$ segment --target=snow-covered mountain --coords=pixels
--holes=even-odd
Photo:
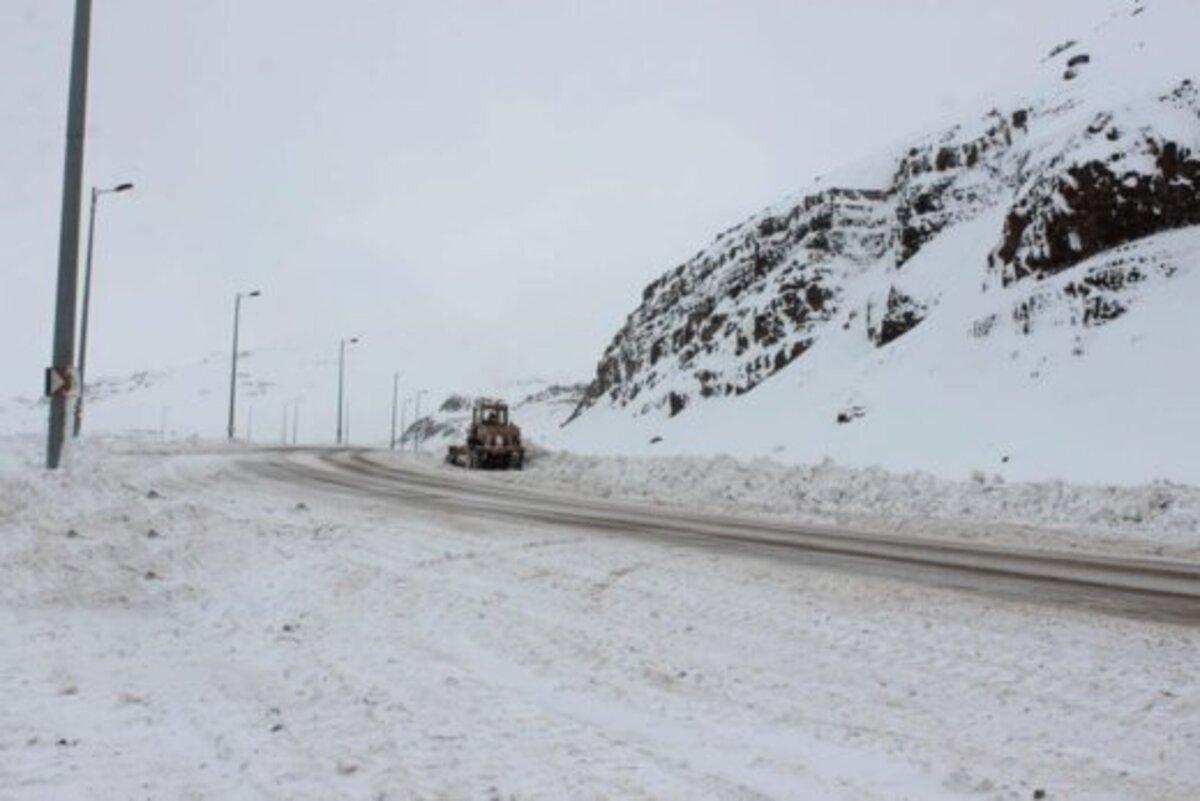
[[[535,447],[554,440],[557,430],[583,399],[587,384],[547,384],[543,382],[521,382],[513,387],[518,393],[502,399],[509,400],[512,421],[521,427],[526,443]],[[401,444],[407,447],[420,440],[422,446],[435,451],[451,444],[463,442],[470,422],[475,397],[462,394],[451,394],[444,399],[431,414],[424,415],[405,427],[399,438]],[[521,396],[520,391],[529,393]]]
[[[694,257],[652,282],[604,353],[566,436],[578,448],[659,448],[674,451],[726,449],[738,453],[845,460],[948,472],[1005,466],[1021,474],[1127,479],[1159,476],[1200,478],[1200,462],[1170,438],[1200,428],[1190,367],[1197,355],[1189,323],[1200,295],[1200,88],[1200,55],[1188,33],[1200,29],[1200,5],[1189,0],[1148,0],[1132,4],[1076,40],[1056,45],[1023,83],[982,112],[817,182],[808,189],[721,233]]]

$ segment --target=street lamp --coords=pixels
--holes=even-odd
[[[414,437],[415,441],[414,448],[415,452],[420,453],[421,442],[422,438],[422,428],[420,424],[420,404],[421,396],[427,393],[426,389],[417,390],[415,397],[415,402],[414,423],[417,427]]]
[[[355,344],[360,340],[356,337],[340,340],[339,351],[338,394],[337,417],[336,442],[340,446],[343,442],[343,413],[344,391],[344,378],[345,372],[344,368],[345,356],[345,351],[347,344]]]
[[[91,187],[91,198],[83,298],[79,353],[78,358],[78,390],[74,411],[73,437],[78,437],[81,431],[84,397],[90,299],[90,292],[92,280],[93,248],[96,211],[98,198],[103,195],[122,192],[133,189],[134,184],[126,182],[107,189]]]
[[[233,342],[231,364],[231,377],[227,435],[229,440],[233,440],[235,436],[235,418],[237,375],[237,366],[239,346],[239,332],[240,304],[243,297],[251,298],[261,296],[261,290],[255,290],[245,293],[235,293],[235,303],[233,333]]]
[[[80,195],[84,152],[91,14],[91,0],[76,0],[68,96],[66,135],[54,323],[52,361],[46,375],[49,412],[47,435],[46,466],[49,470],[57,469],[60,464],[68,414],[67,394],[70,390],[70,372],[75,359],[75,329]]]
[[[301,398],[295,398],[292,419],[292,438],[291,443],[293,446],[297,444],[298,440],[298,421],[301,402]]]
[[[398,389],[400,374],[397,370],[393,377],[393,388],[391,412],[391,427],[390,450],[395,450],[397,438],[397,417],[398,395]]]

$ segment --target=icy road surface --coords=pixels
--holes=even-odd
[[[358,451],[281,451],[273,458],[250,461],[252,469],[261,475],[287,479],[318,489],[336,489],[438,510],[447,513],[657,539],[674,544],[753,552],[766,557],[795,559],[804,564],[901,577],[932,584],[982,591],[1032,600],[1071,604],[1186,623],[1200,623],[1200,564],[1178,560],[1121,558],[953,542],[915,537],[864,533],[806,524],[790,525],[730,516],[702,515],[538,491],[472,479],[487,475],[382,461],[391,455]]]
[[[125,452],[95,444],[75,454],[65,474],[13,470],[0,476],[0,799],[124,798],[467,799],[653,798],[974,799],[1189,799],[1200,797],[1200,627],[1133,615],[925,583],[919,576],[866,573],[724,543],[701,544],[680,532],[639,532],[522,518],[520,493],[460,509],[467,493],[390,474],[356,478],[359,488],[263,477],[261,471],[302,468],[344,479],[346,471],[311,454]],[[411,473],[456,482],[462,478],[421,467]]]

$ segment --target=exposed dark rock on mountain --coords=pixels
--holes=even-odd
[[[1121,316],[1134,301],[1134,290],[1148,283],[1170,279],[1181,266],[1167,253],[1135,254],[1134,246],[1126,245],[1112,249],[1108,256],[1075,278],[1056,287],[1037,290],[1018,301],[1010,310],[1010,316],[1020,333],[1030,335],[1042,325],[1062,324],[1077,327],[1090,328],[1102,325]],[[972,334],[978,337],[987,336],[997,321],[993,315],[974,323]]]
[[[879,347],[883,347],[914,328],[924,319],[927,307],[893,287],[889,291],[884,308],[876,323],[872,318],[872,310],[868,308],[868,336]]]
[[[1075,46],[1077,42],[1073,40],[1069,40],[1058,45],[1051,50],[1047,57],[1047,60],[1052,59],[1056,56]]]
[[[866,415],[866,410],[861,406],[855,405],[839,411],[836,420],[838,424],[847,424]]]
[[[1067,68],[1063,75],[1064,80],[1072,80],[1077,77],[1082,67],[1086,64],[1090,62],[1090,56],[1087,54],[1079,54],[1068,59],[1067,64]]]
[[[454,394],[450,394],[439,407],[438,412],[448,413],[459,412],[470,409],[472,401],[470,397],[464,395]]]
[[[892,242],[890,209],[884,192],[835,189],[810,196],[778,214],[768,214],[720,236],[714,246],[647,286],[642,301],[604,355],[583,404],[608,395],[613,402],[630,403],[645,390],[653,390],[664,376],[679,369],[690,370],[702,396],[742,394],[801,355],[812,341],[808,334],[830,320],[839,310],[837,273],[847,264],[868,265],[888,252]],[[676,415],[686,406],[688,393],[677,391],[659,396],[653,403]],[[737,372],[704,369],[703,363],[726,355],[743,363]]]
[[[1186,147],[1143,129],[1128,150],[1114,147],[1107,159],[1066,165],[1062,170],[1049,173],[1030,183],[1017,199],[1005,221],[1002,244],[994,254],[993,264],[999,266],[1005,285],[1031,275],[1039,277],[1055,273],[1111,247],[1169,229],[1200,224],[1200,159]],[[1182,106],[1200,119],[1200,104],[1194,84],[1187,79],[1163,101]],[[1122,138],[1121,128],[1107,115],[1096,119],[1085,131],[1087,138],[1103,135],[1105,140],[1118,146]],[[1139,156],[1152,161],[1153,169],[1146,172],[1123,168],[1123,163]]]

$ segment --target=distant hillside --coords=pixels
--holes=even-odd
[[[556,431],[577,407],[586,391],[587,384],[556,384],[542,385],[526,382],[521,387],[530,393],[522,397],[501,398],[509,402],[513,421],[523,429],[527,443],[536,446],[546,444],[554,439]],[[464,441],[466,429],[470,422],[474,397],[461,394],[452,394],[444,399],[435,411],[406,425],[400,437],[401,444],[411,446],[418,439],[429,448],[439,448]]]

